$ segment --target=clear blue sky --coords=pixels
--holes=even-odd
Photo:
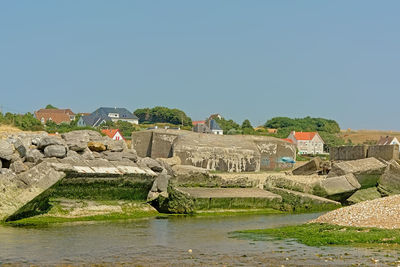
[[[400,130],[399,110],[400,96],[400,1],[269,1],[265,0],[187,1],[60,1],[0,1],[0,103],[4,111],[25,112],[36,110],[49,103],[62,108],[71,108],[77,112],[90,112],[101,106],[118,106],[130,109],[160,105],[182,109],[195,120],[202,119],[212,113],[219,113],[240,123],[247,118],[256,126],[275,116],[303,117],[308,115],[336,119],[343,128]]]

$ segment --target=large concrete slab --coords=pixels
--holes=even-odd
[[[189,188],[185,187],[178,187],[179,190],[188,194],[194,198],[258,198],[275,199],[282,200],[281,196],[262,189],[256,188],[209,188],[193,187]]]
[[[64,173],[53,169],[49,163],[43,162],[25,172],[18,175],[2,176],[0,183],[0,220],[3,220],[14,214],[24,206],[39,196],[49,188],[60,180],[65,177]]]
[[[394,160],[398,160],[399,158],[399,146],[397,145],[375,145],[373,146],[369,146],[368,151],[368,157],[373,157],[378,159],[382,159],[387,161]]]
[[[345,161],[350,160],[354,160],[363,159],[367,157],[368,150],[368,146],[366,145],[361,145],[357,146],[349,146],[331,147],[330,150],[330,159],[334,161],[338,161],[343,160]]]

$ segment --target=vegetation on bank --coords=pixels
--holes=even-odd
[[[232,237],[243,239],[248,239],[256,241],[260,241],[290,239],[294,239],[299,242],[309,246],[326,246],[335,245],[358,246],[394,245],[400,245],[400,229],[385,229],[373,228],[351,227],[325,224],[311,223],[310,224],[306,224],[267,229],[251,230],[238,231],[232,233]]]
[[[192,121],[190,117],[188,117],[184,111],[177,109],[172,109],[165,107],[157,106],[153,108],[146,108],[136,109],[133,113],[139,118],[139,122],[142,123],[152,124],[153,123],[170,123],[175,125],[192,126]]]

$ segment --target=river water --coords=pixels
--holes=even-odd
[[[353,264],[360,264],[382,266],[387,264],[397,266],[398,251],[379,249],[336,247],[309,247],[290,240],[256,241],[242,240],[230,237],[229,232],[237,230],[256,229],[303,223],[320,215],[316,213],[310,214],[272,215],[252,215],[217,217],[182,217],[154,218],[119,222],[83,223],[65,224],[41,228],[23,228],[0,226],[0,265],[10,263],[20,265],[36,264],[41,265],[85,265],[98,264],[105,265],[174,266],[293,266],[347,266]]]

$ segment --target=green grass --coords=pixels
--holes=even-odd
[[[155,211],[141,211],[139,210],[134,212],[128,213],[113,213],[101,215],[97,215],[81,217],[76,217],[72,218],[68,217],[48,216],[42,216],[44,215],[34,217],[26,218],[20,220],[7,222],[4,223],[5,225],[22,227],[23,226],[39,227],[48,226],[52,224],[68,223],[73,222],[99,221],[112,221],[134,219],[154,217],[160,214]]]
[[[252,230],[239,231],[231,233],[233,237],[241,239],[259,240],[257,241],[266,240],[296,239],[299,242],[309,246],[327,246],[334,245],[357,246],[395,245],[393,246],[400,245],[400,229],[391,230],[374,228],[348,227],[333,225],[312,223],[293,226],[287,226],[279,228]]]

